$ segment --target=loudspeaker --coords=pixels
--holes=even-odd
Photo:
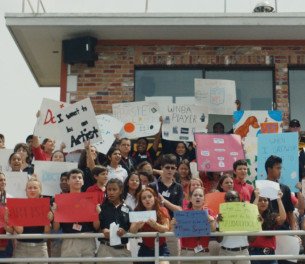
[[[77,38],[74,39],[64,40],[63,39],[62,45],[63,43],[63,56],[65,64],[85,63],[90,67],[94,67],[94,63],[98,58],[98,57],[94,50],[97,43],[97,39],[93,37],[88,36]]]

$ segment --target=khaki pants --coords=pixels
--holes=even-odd
[[[210,240],[209,245],[208,247],[210,252],[210,256],[219,256],[220,247],[221,249],[220,243],[215,240]],[[217,264],[217,261],[211,261],[211,264]]]
[[[178,238],[174,237],[168,237],[166,238],[167,246],[171,257],[172,256],[179,256],[180,254],[181,249],[180,246],[180,240]],[[180,262],[178,261],[170,261],[171,264],[177,264]]]
[[[63,239],[61,250],[61,257],[95,257],[95,251],[96,247],[95,240],[94,238],[80,238],[78,239]],[[73,264],[84,263],[93,263],[91,262],[76,262]],[[70,264],[73,262],[69,262]]]
[[[112,257],[131,257],[131,255],[130,251],[125,248],[123,249],[116,249],[112,247],[101,243],[98,250],[97,257],[103,257],[107,258]],[[128,264],[133,264],[133,262],[98,262],[96,263],[107,264],[123,264],[121,263]]]
[[[14,250],[13,257],[16,258],[25,258],[48,258],[47,246],[46,242],[34,243],[21,242],[17,241],[17,244]],[[46,264],[49,262],[45,261],[47,262],[42,262],[38,264]],[[21,263],[30,263],[25,261]]]
[[[221,248],[219,252],[219,256],[240,256],[238,255],[248,256],[249,254],[248,248],[240,251],[229,251]],[[231,261],[225,260],[227,261],[218,261],[218,264],[250,264],[250,261],[248,260],[241,260]]]
[[[195,257],[194,256],[198,257],[205,256],[210,256],[209,252],[200,252],[196,253],[192,250],[189,250],[181,249],[181,256],[191,256]],[[196,260],[198,261],[181,261],[181,263],[186,264],[199,264],[203,263],[206,264],[210,264],[210,261]]]

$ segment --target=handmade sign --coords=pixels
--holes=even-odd
[[[58,194],[61,192],[60,185],[60,177],[61,173],[65,172],[69,172],[70,170],[75,169],[77,168],[77,164],[69,162],[61,162],[39,161],[35,161],[33,162],[34,166],[34,172],[37,176],[42,185],[42,194],[48,196],[55,196],[53,195]]]
[[[256,180],[255,185],[259,190],[260,196],[261,197],[269,198],[270,200],[274,200],[278,198],[278,194],[280,190],[280,188],[279,183],[273,181],[267,180]]]
[[[296,256],[299,255],[300,251],[300,238],[295,236],[283,235],[278,235],[280,236],[276,236],[276,245],[275,254],[278,255],[292,255]],[[297,260],[295,259],[287,259],[287,261],[297,263]]]
[[[282,111],[272,110],[274,111],[235,111],[233,115],[234,122],[233,126],[234,130],[234,133],[239,135],[243,138],[249,136],[256,136],[262,133],[269,133],[275,130],[277,134],[282,132]]]
[[[179,104],[167,104],[163,111],[162,115],[163,119],[162,130],[162,138],[167,140],[180,141],[194,141],[194,132],[207,132],[208,116],[208,108],[201,105]]]
[[[112,145],[115,140],[115,134],[119,134],[123,126],[123,123],[119,120],[113,117],[108,115],[103,114],[96,116],[100,132],[101,137],[101,141],[94,144],[98,151],[102,153],[107,154],[108,151]]]
[[[27,198],[23,199],[19,198],[7,198],[7,205],[9,212],[9,225],[14,226],[45,226],[50,225],[50,221],[48,218],[48,214],[50,210],[50,198]]]
[[[156,211],[154,210],[150,210],[152,211],[130,211],[129,214],[129,220],[131,223],[136,222],[141,222],[141,221],[145,222],[149,220],[150,219],[157,220]]]
[[[244,153],[242,148],[240,136],[236,135],[216,134],[205,134],[195,133],[195,139],[197,147],[196,150],[198,169],[200,171],[229,171],[233,170],[233,163],[237,160],[244,159]]]
[[[236,90],[235,81],[229,80],[202,79],[195,79],[195,97],[198,103],[207,106],[210,114],[231,115],[236,109],[235,100],[236,102]]]
[[[65,107],[69,105],[69,104],[62,102],[53,100],[46,98],[44,98],[41,105],[40,110],[40,114],[38,118],[37,119],[34,130],[34,135],[35,135],[44,139],[45,138],[50,138],[56,141],[61,139],[61,135],[58,127],[57,124],[59,120],[56,118],[55,113],[60,110],[64,109]]]
[[[208,220],[208,211],[206,210],[201,210],[195,211],[192,210],[188,211],[175,211],[174,213],[174,217],[176,220],[175,231],[175,236],[178,237],[197,237],[209,235],[211,231],[210,228],[210,224]]]
[[[98,214],[96,210],[96,207],[98,203],[98,193],[94,192],[86,192],[84,193],[77,193],[59,194],[55,195],[55,201],[57,205],[57,208],[54,214],[55,220],[56,222],[60,222],[62,223],[67,222],[71,223],[78,222],[92,222],[98,220]]]
[[[259,215],[257,205],[252,204],[248,203],[236,202],[228,202],[220,205],[220,213],[223,219],[219,223],[219,228],[221,232],[232,231],[261,231],[261,223],[258,219]]]
[[[98,126],[93,107],[89,98],[83,100],[71,105],[66,107],[60,111],[56,111],[56,121],[59,127],[61,133],[62,139],[66,146],[65,151],[70,152],[79,149],[84,149],[84,141],[90,141],[91,145],[93,143],[100,142],[101,138]]]
[[[299,163],[298,150],[298,133],[281,133],[279,134],[260,134],[258,137],[258,155],[257,178],[259,180],[263,180],[267,178],[265,167],[265,163],[269,156],[273,155],[278,156],[282,158],[282,170],[279,182],[289,186],[292,192],[297,192],[298,190],[295,186],[299,180],[299,168],[298,161]]]
[[[225,202],[224,198],[225,194],[225,192],[212,192],[214,193],[209,193],[205,194],[204,198],[205,202],[205,206],[210,209],[217,215],[219,214],[219,208],[220,204],[221,204]]]
[[[131,139],[141,137],[151,136],[157,134],[160,129],[160,114],[158,104],[154,102],[140,101],[142,102],[136,102],[113,104],[112,106],[113,112],[113,116],[122,121],[124,125],[121,133],[121,137],[126,137]]]
[[[26,196],[25,189],[28,179],[28,174],[25,172],[5,172],[6,178],[6,192],[11,196],[17,198],[25,198]]]
[[[13,149],[0,149],[0,171],[6,172],[4,171],[10,171],[9,160],[10,155],[13,153]]]
[[[256,180],[257,172],[256,167],[257,169],[257,137],[255,136],[248,136],[244,138],[243,137],[242,142],[243,146],[248,169],[246,181],[247,181],[247,183],[251,184]]]
[[[194,96],[182,96],[180,97],[175,97],[175,102],[178,104],[196,104],[197,102]]]

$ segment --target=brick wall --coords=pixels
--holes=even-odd
[[[282,110],[286,125],[289,118],[288,69],[288,65],[305,65],[305,46],[219,46],[197,45],[162,45],[158,46],[140,45],[103,45],[99,44],[96,48],[99,58],[94,68],[89,68],[85,65],[78,64],[73,66],[71,72],[78,75],[78,89],[77,94],[71,96],[72,101],[80,100],[89,96],[93,104],[97,114],[111,112],[111,104],[124,101],[134,101],[134,69],[135,65],[158,65],[162,66],[189,65],[201,65],[205,66],[214,65],[237,65],[260,66],[273,66],[275,70],[275,85],[277,109]]]

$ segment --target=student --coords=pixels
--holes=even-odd
[[[0,149],[5,149],[5,138],[3,134],[0,134]]]
[[[248,246],[249,244],[247,236],[225,236],[223,237],[219,237],[219,242],[221,242],[221,248],[219,254],[221,256],[230,256],[245,255],[245,256],[249,255]],[[240,202],[240,198],[239,194],[235,191],[228,191],[225,195],[225,202]],[[227,260],[225,261],[218,261],[218,264],[250,264],[250,260],[241,260],[231,261]],[[222,217],[219,217],[220,222]]]
[[[228,174],[226,174],[222,176],[221,177],[218,184],[216,190],[217,188],[217,191],[221,192],[225,192],[232,191],[234,186],[234,184],[232,176]]]
[[[135,170],[135,167],[134,162],[130,155],[131,149],[131,143],[130,139],[126,138],[122,138],[119,142],[118,147],[121,153],[122,158],[121,159],[120,164],[127,172],[129,174]]]
[[[254,189],[253,186],[246,183],[247,171],[248,173],[247,161],[245,160],[238,160],[233,163],[234,180],[233,178],[234,184],[234,190],[238,192],[240,195],[243,201],[245,201],[250,202],[252,193]]]
[[[133,211],[137,205],[138,201],[137,199],[138,193],[142,190],[142,186],[139,174],[137,172],[133,172],[127,177],[124,183],[123,192],[123,199],[125,204],[129,206]]]
[[[203,187],[203,183],[200,178],[194,178],[190,180],[189,188],[188,192],[188,196],[186,197],[184,197],[183,202],[183,210],[186,210],[188,207],[190,200],[190,196],[189,194],[193,192],[195,188],[199,187]]]
[[[186,158],[179,163],[177,170],[179,177],[178,177],[183,188],[184,198],[188,197],[189,193],[188,194],[189,188],[190,180],[192,177],[191,171],[190,168],[190,163]]]
[[[153,175],[146,171],[140,171],[138,172],[140,177],[142,188],[146,188],[149,184],[154,182],[155,181],[155,177]]]
[[[31,257],[44,258],[48,258],[47,243],[42,239],[17,239],[17,243],[13,255],[14,258],[24,258]],[[25,226],[27,227],[19,226],[12,226],[8,227],[7,231],[11,233],[24,234],[29,234],[50,233],[50,225],[46,226]],[[32,177],[28,181],[26,185],[26,192],[27,198],[40,198],[42,190],[41,184],[36,178]],[[53,213],[50,211],[48,214],[48,218],[51,222],[53,219]],[[6,224],[8,223],[9,211],[7,210],[6,220]],[[28,261],[23,263],[29,263]],[[42,263],[48,263],[47,262]]]
[[[95,239],[93,238],[87,238],[73,239],[67,238],[63,240],[61,250],[61,257],[94,257],[96,248]],[[56,232],[61,228],[63,233],[92,233],[98,230],[100,225],[100,221],[90,222],[86,222],[64,223],[60,223],[53,221],[53,227]],[[80,193],[82,187],[84,183],[83,172],[78,169],[72,169],[68,175],[68,182],[70,193]],[[53,212],[57,209],[56,203],[53,203]],[[99,213],[99,209],[97,206],[97,210]],[[85,261],[81,263],[86,263]]]
[[[117,178],[122,181],[123,184],[128,175],[126,170],[120,165],[121,158],[121,154],[119,149],[114,147],[111,147],[108,152],[107,154],[108,162],[107,168],[108,170],[108,179]]]
[[[31,156],[30,151],[27,144],[23,143],[17,143],[14,148],[14,152],[20,154],[21,156],[22,162],[21,169],[23,172],[27,172],[29,174],[33,174],[34,170],[33,164],[32,166],[31,163]]]
[[[34,135],[33,137],[32,146],[32,152],[35,159],[35,160],[50,161],[51,159],[51,157],[55,147],[55,141],[51,139],[47,138],[44,139],[41,145],[38,137]]]
[[[254,189],[255,196],[255,200],[252,202],[258,206],[259,213],[262,220],[262,230],[264,231],[271,230],[275,230],[277,226],[281,225],[285,222],[286,218],[286,213],[282,201],[283,192],[279,191],[278,196],[276,200],[279,208],[279,213],[272,212],[270,205],[270,200],[267,198],[261,197],[258,189]],[[274,255],[276,247],[276,241],[275,236],[257,236],[250,244],[249,251],[250,255]],[[277,260],[251,260],[251,264],[277,264]]]
[[[66,158],[64,152],[60,150],[57,150],[53,152],[51,157],[51,161],[62,162],[66,162]]]
[[[99,216],[100,222],[101,232],[104,234],[105,238],[99,238],[100,244],[97,254],[98,257],[130,257],[131,255],[126,246],[129,238],[121,238],[121,244],[114,246],[110,246],[109,237],[110,239],[110,224],[115,223],[119,225],[119,228],[117,232],[117,236],[121,237],[128,232],[130,226],[129,217],[129,212],[131,209],[124,203],[122,198],[123,192],[123,184],[121,180],[114,178],[109,180],[106,186],[106,198],[104,202],[101,206],[101,211]],[[119,262],[101,262],[102,264],[117,263],[121,263]],[[129,264],[132,262],[124,262]]]
[[[11,169],[11,171],[16,172],[22,172],[22,158],[20,154],[18,153],[12,153],[9,157],[9,165]]]
[[[208,249],[210,237],[189,237],[187,238],[181,238],[181,256],[209,256],[209,247]],[[204,207],[204,191],[203,187],[196,187],[190,194],[190,202],[187,211],[194,210],[208,210],[208,220],[210,224],[211,231],[214,232],[216,229],[216,222],[213,214],[208,208]],[[187,264],[196,263],[194,264],[204,263],[209,264],[211,261],[183,261],[183,263]]]
[[[61,172],[60,181],[60,185],[61,193],[68,193],[70,192],[68,182],[68,178],[69,172],[63,172],[62,174]]]
[[[141,190],[138,196],[139,198],[139,202],[135,210],[138,211],[149,211],[153,210],[156,211],[157,220],[150,219],[146,222],[140,222],[132,223],[130,229],[130,233],[145,232],[159,232],[161,233],[169,231],[169,215],[166,209],[160,205],[156,192],[152,189],[148,187],[148,188]],[[155,239],[150,237],[142,237],[143,242],[140,247],[138,254],[139,257],[149,257],[155,255],[155,245],[154,243]],[[159,240],[159,256],[168,256],[169,254],[167,247],[166,240],[163,236]],[[136,262],[142,264],[147,263],[152,264],[155,262]],[[162,262],[159,263],[164,264],[169,262]]]
[[[98,199],[100,204],[102,204],[104,200],[105,192],[105,188],[108,178],[108,170],[106,167],[102,166],[95,166],[92,170],[92,174],[96,181],[96,184],[95,184],[87,189],[86,192],[96,192],[99,194]]]
[[[174,156],[175,155],[176,156],[178,163],[179,163],[186,159],[186,160],[190,161],[190,159],[187,146],[185,142],[177,142],[175,148]]]

